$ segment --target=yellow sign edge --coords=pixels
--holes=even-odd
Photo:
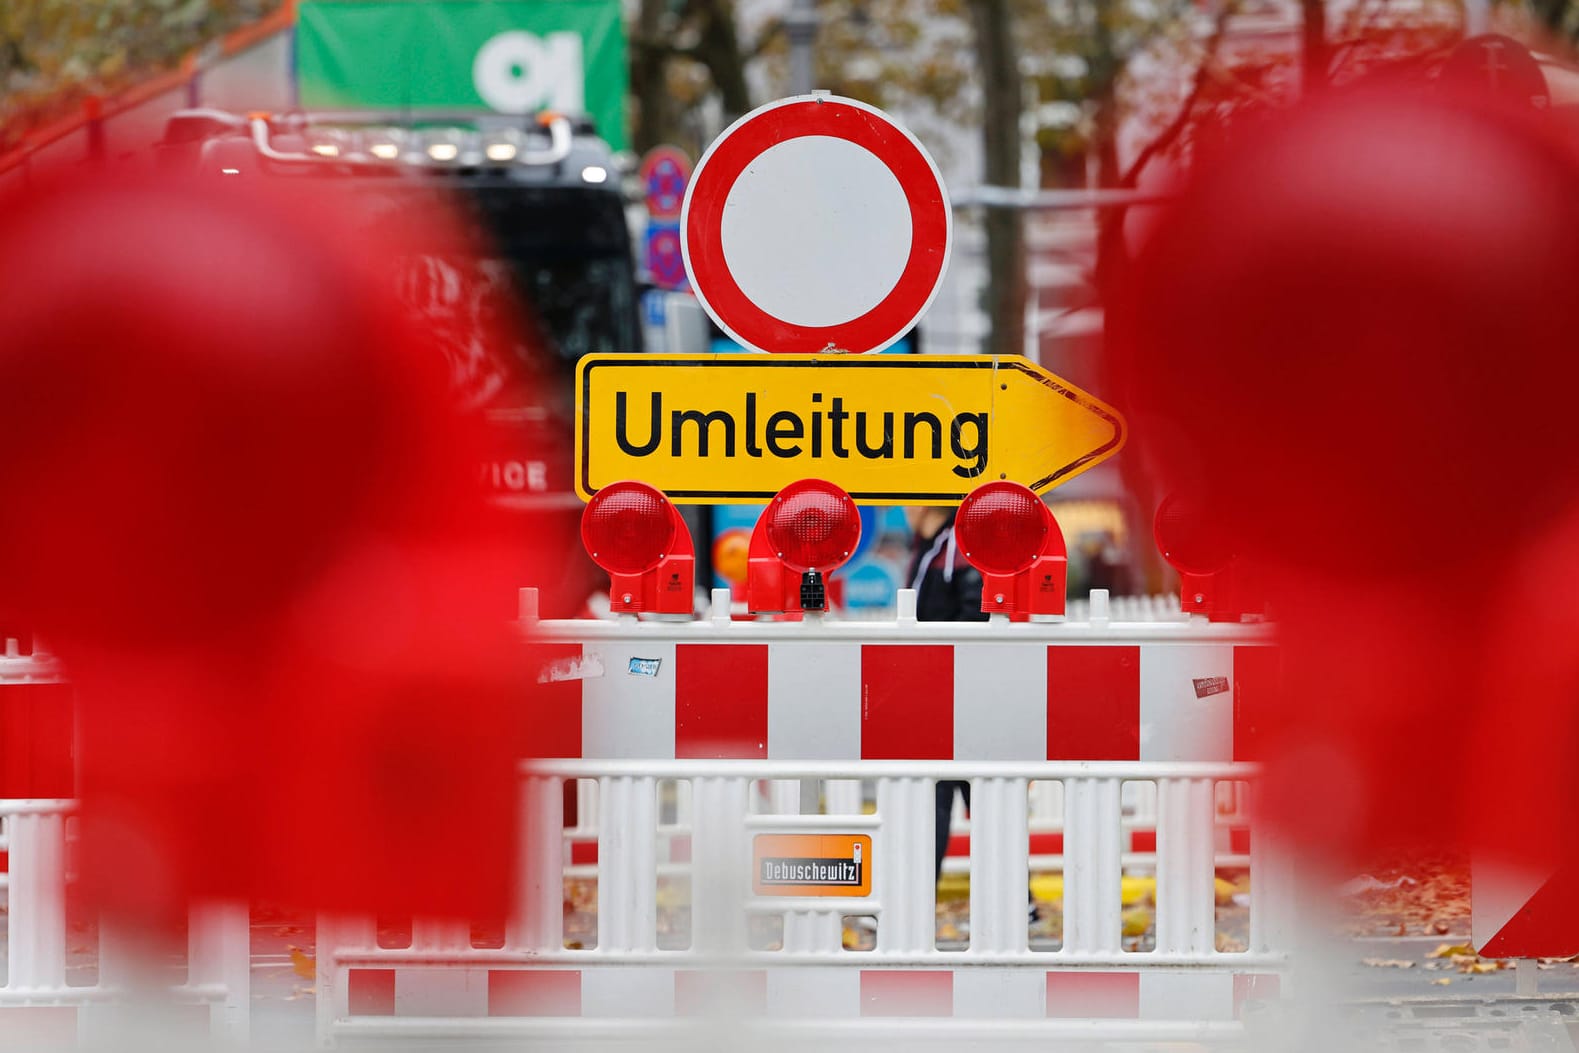
[[[833,369],[858,367],[903,368],[923,364],[934,367],[952,363],[976,368],[1013,369],[1106,421],[1113,427],[1113,437],[1095,450],[1029,485],[1040,496],[1073,479],[1120,452],[1126,444],[1129,430],[1123,416],[1111,405],[1025,358],[1017,355],[885,355],[769,354],[750,352],[696,354],[609,353],[585,355],[577,362],[574,395],[574,463],[573,482],[577,496],[585,503],[598,491],[586,487],[587,453],[585,410],[588,371],[597,365],[618,364],[654,366],[724,364],[733,366],[814,365]],[[924,505],[957,506],[965,495],[939,500],[910,495],[888,496],[862,494],[853,496],[858,504],[871,506]],[[716,494],[700,497],[687,493],[684,497],[669,496],[678,503],[717,504],[765,504],[772,494],[739,496]]]

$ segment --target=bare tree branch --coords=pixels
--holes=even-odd
[[[1228,0],[1216,15],[1212,31],[1206,42],[1190,91],[1169,125],[1143,148],[1121,178],[1120,187],[1135,187],[1145,167],[1157,156],[1173,145],[1188,125],[1193,111],[1208,82],[1215,74],[1216,57],[1226,33],[1228,22],[1239,9],[1239,0]]]
[[[744,61],[749,62],[759,57],[779,38],[786,32],[786,24],[782,19],[774,18],[763,27],[756,40],[745,50]]]

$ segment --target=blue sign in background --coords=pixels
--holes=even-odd
[[[649,222],[644,241],[644,260],[654,285],[662,289],[679,290],[687,287],[688,280],[684,265],[679,227],[677,223]]]

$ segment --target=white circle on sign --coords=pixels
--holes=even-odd
[[[768,314],[794,325],[814,327],[841,325],[867,314],[892,292],[908,263],[912,242],[911,210],[904,189],[888,165],[861,145],[833,136],[809,135],[792,138],[768,148],[746,166],[728,193],[722,212],[720,247],[729,270],[744,295]]]

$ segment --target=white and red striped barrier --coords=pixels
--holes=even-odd
[[[908,593],[896,622],[733,623],[721,595],[713,618],[696,622],[531,622],[527,647],[542,688],[531,703],[545,759],[526,764],[519,906],[502,948],[474,947],[464,924],[418,922],[409,948],[379,947],[373,919],[323,919],[318,940],[320,1042],[526,1035],[562,1043],[633,1036],[686,1042],[690,1025],[719,1012],[739,1018],[753,1041],[853,1037],[1045,1042],[1063,1037],[1187,1040],[1234,1032],[1242,1002],[1274,993],[1287,969],[1289,868],[1274,840],[1258,832],[1247,846],[1252,878],[1247,949],[1218,951],[1214,910],[1219,788],[1253,782],[1255,767],[1238,759],[1255,731],[1235,710],[1236,684],[1268,674],[1273,654],[1262,628],[1201,621],[1123,625],[1097,620],[1056,624],[916,624]],[[750,891],[752,837],[782,831],[870,835],[873,892],[860,898],[755,896]],[[934,782],[941,777],[972,782],[971,929],[965,951],[935,945]],[[1031,949],[1026,921],[1031,786],[1052,781],[1062,796],[1063,939],[1057,950]],[[1120,879],[1125,851],[1124,787],[1137,781],[1155,785],[1156,946],[1140,952],[1122,938]],[[563,829],[565,780],[597,783],[578,811],[595,806],[597,894],[597,946],[566,949],[562,910],[569,852]],[[659,947],[657,895],[660,868],[690,876],[690,947]],[[675,781],[690,810],[689,841],[676,853],[677,830],[659,811],[659,787]],[[844,918],[876,918],[875,949],[843,949]],[[782,919],[778,945],[752,943],[753,917]],[[876,812],[862,815],[862,782],[875,788]]]
[[[133,1002],[155,996],[167,1004],[157,1018],[161,1038],[171,1042],[181,1033],[243,1043],[247,1039],[250,1008],[250,927],[246,906],[211,904],[194,907],[189,920],[185,980],[173,986],[151,986],[133,941],[101,928],[95,946],[82,947],[86,936],[69,930],[67,905],[72,814],[72,717],[69,692],[57,660],[43,652],[22,656],[14,641],[8,641],[0,665],[0,844],[5,880],[6,974],[0,989],[0,1050],[32,1051],[89,1045],[112,1049],[148,1032],[128,1028],[126,1012]],[[94,983],[73,982],[69,951],[98,972]],[[150,1021],[148,1006],[139,1007],[139,1027]]]

